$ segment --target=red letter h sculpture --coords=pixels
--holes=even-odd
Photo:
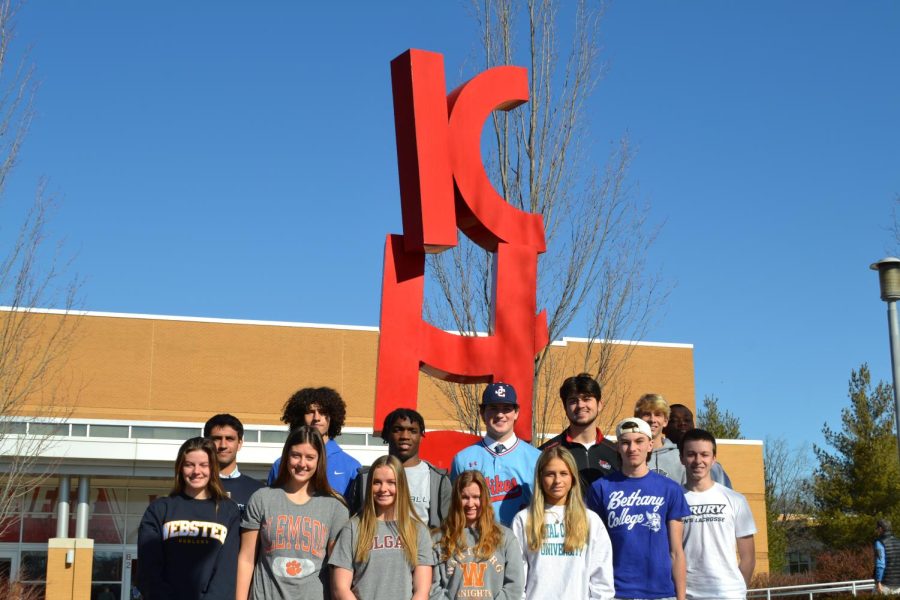
[[[521,406],[515,434],[530,441],[534,363],[535,354],[548,343],[546,315],[536,315],[537,256],[546,250],[541,216],[514,209],[492,187],[481,160],[480,140],[483,125],[493,110],[509,110],[529,100],[525,68],[504,66],[487,69],[446,96],[442,55],[411,49],[391,62],[403,226],[403,235],[388,235],[385,251],[376,388],[375,427],[395,408],[417,406],[419,369],[445,380],[464,383],[503,381],[516,387]],[[494,256],[492,326],[488,336],[460,336],[440,330],[422,320],[424,294],[425,254],[441,252],[457,244],[457,228]]]

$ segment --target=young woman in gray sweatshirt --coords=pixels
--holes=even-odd
[[[521,548],[510,530],[496,522],[486,481],[480,471],[463,471],[455,481],[451,497],[450,511],[439,532],[435,534],[435,565],[430,600],[455,600],[474,597],[508,600],[521,600],[524,588],[524,575]]]

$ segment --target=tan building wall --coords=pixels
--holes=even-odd
[[[757,529],[755,544],[757,563],[755,572],[762,573],[770,571],[767,548],[768,541],[765,516],[766,512],[763,461],[763,444],[757,441],[740,441],[736,440],[718,443],[718,458],[731,479],[733,487],[745,496],[752,511]]]
[[[337,389],[348,403],[346,426],[372,427],[378,332],[373,328],[217,321],[131,315],[106,316],[97,314],[69,317],[76,329],[67,363],[58,378],[70,401],[72,418],[204,422],[212,413],[231,412],[249,424],[278,424],[283,402],[300,387],[325,385]],[[609,370],[617,374],[604,389],[603,429],[607,432],[620,418],[631,415],[634,401],[644,392],[662,393],[669,402],[695,407],[693,348],[687,344],[614,344]],[[758,444],[721,444],[720,459],[738,489],[748,497],[760,532],[757,537],[758,571],[768,570],[763,493],[762,446]],[[555,392],[564,378],[584,370],[587,345],[582,339],[554,343],[551,354],[554,375],[545,383],[549,399],[558,410],[560,404]],[[430,429],[458,428],[445,408],[446,399],[425,375],[422,375],[418,405]],[[559,410],[550,433],[563,429],[564,415]],[[63,316],[45,315],[49,329]]]
[[[249,423],[277,424],[284,401],[299,387],[326,385],[337,389],[348,403],[348,426],[370,426],[372,418],[378,335],[375,329],[192,321],[163,318],[95,316],[70,317],[77,326],[67,364],[60,377],[76,418],[203,421],[213,412],[230,411]],[[605,420],[613,423],[630,412],[631,403],[642,393],[652,391],[664,394],[668,400],[694,406],[693,355],[690,345],[616,345],[614,355],[620,356],[630,349],[631,355],[615,381],[605,388]],[[577,341],[557,342],[551,352],[558,376],[549,384],[550,398],[557,405],[556,391],[564,378],[583,370],[586,342]],[[418,408],[426,416],[430,428],[452,428],[456,426],[444,407],[445,399],[429,378],[422,374]],[[48,314],[48,328],[63,317]],[[557,425],[561,428],[565,418],[560,412]]]

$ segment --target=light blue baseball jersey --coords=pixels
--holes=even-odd
[[[486,479],[496,517],[504,525],[509,527],[518,511],[528,506],[533,494],[534,471],[540,451],[524,441],[517,439],[511,447],[498,454],[489,449],[483,440],[461,451],[454,457],[451,470],[451,481],[455,479],[462,472],[468,470],[480,471]]]

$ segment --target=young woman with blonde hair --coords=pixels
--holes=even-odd
[[[138,557],[140,564],[138,587],[145,600],[194,600],[198,598],[213,600],[233,600],[235,592],[235,572],[238,549],[240,510],[228,497],[219,480],[216,447],[210,439],[195,437],[184,442],[178,451],[173,488],[169,496],[154,500],[145,511],[138,530]]]
[[[332,568],[332,600],[427,600],[431,588],[433,559],[431,539],[427,528],[416,515],[411,501],[404,469],[397,457],[388,455],[376,459],[367,475],[366,496],[361,513],[350,520],[340,532],[329,562]]]
[[[518,513],[513,522],[513,532],[522,547],[525,564],[525,600],[537,600],[552,598],[582,598],[610,600],[614,595],[611,543],[604,524],[597,514],[585,508],[575,460],[568,450],[560,446],[554,446],[543,451],[537,463],[535,475],[535,493],[529,506]]]
[[[461,473],[454,483],[449,514],[435,537],[435,566],[431,596],[432,600],[455,600],[478,597],[499,600],[521,600],[524,587],[524,575],[521,548],[510,530],[496,522],[486,481],[480,472],[468,470]]]
[[[329,581],[326,564],[337,535],[350,518],[342,497],[332,489],[327,478],[325,441],[315,427],[301,426],[290,433],[283,447],[278,473],[272,487],[259,489],[250,497],[241,525],[241,544],[237,572],[237,600],[289,599],[321,600],[327,597],[326,591]]]

